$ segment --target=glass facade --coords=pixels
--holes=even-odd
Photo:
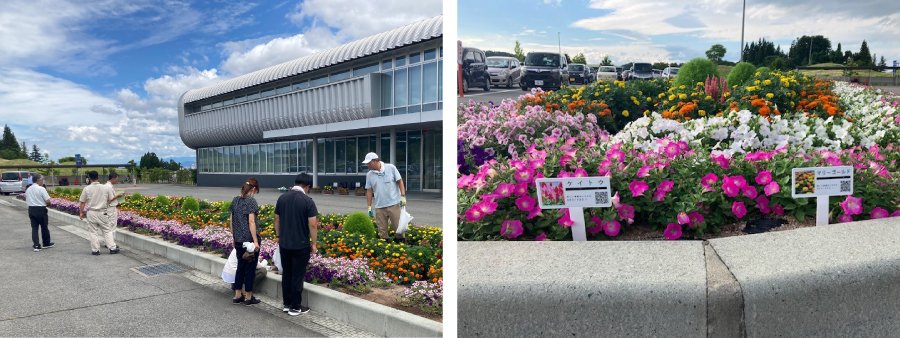
[[[391,158],[390,133],[345,137],[321,138],[315,143],[311,140],[303,140],[247,145],[202,148],[198,150],[198,166],[200,174],[294,174],[302,172],[313,173],[313,168],[317,167],[319,175],[355,175],[364,176],[368,171],[367,166],[361,163],[368,152],[377,152],[386,162]],[[396,131],[395,156],[395,164],[410,191],[441,190],[442,172],[441,129],[436,130],[410,130]]]

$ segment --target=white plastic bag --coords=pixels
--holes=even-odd
[[[221,277],[224,282],[234,284],[237,267],[237,263],[236,250],[233,249],[230,254],[228,259],[222,270]]]
[[[413,216],[412,216],[407,212],[405,207],[402,207],[401,210],[400,214],[400,218],[398,228],[396,232],[398,234],[404,234],[408,229],[409,224],[413,218]]]
[[[279,247],[277,245],[276,247],[273,254],[273,262],[279,273],[283,271],[281,260]]]

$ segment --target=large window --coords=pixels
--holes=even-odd
[[[325,173],[325,139],[318,139],[316,146],[316,164],[318,173]]]
[[[325,169],[324,173],[335,173],[335,166],[334,147],[335,141],[332,139],[325,139]]]
[[[410,106],[407,112],[409,113],[413,113],[421,111],[420,105],[422,102],[422,67],[418,65],[408,68],[408,74],[409,78],[408,80],[409,84],[408,88],[409,92],[409,99],[408,103]]]
[[[334,140],[335,144],[335,165],[336,163],[335,173],[347,173],[346,163],[347,159],[346,154],[346,146],[347,140],[344,139]]]
[[[408,101],[408,83],[407,70],[406,68],[394,71],[394,115],[406,113],[406,108]]]

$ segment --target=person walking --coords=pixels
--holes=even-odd
[[[369,170],[366,175],[366,182],[368,211],[369,217],[374,217],[378,228],[379,236],[383,239],[389,239],[388,227],[395,233],[399,225],[401,210],[406,204],[406,189],[401,176],[396,166],[381,161],[376,153],[369,152],[362,163],[368,165]],[[401,235],[398,239],[403,239]]]
[[[274,229],[278,238],[280,259],[283,270],[282,277],[283,311],[291,316],[295,316],[309,312],[309,308],[302,305],[302,294],[307,266],[312,253],[317,252],[316,242],[317,244],[318,212],[315,203],[307,194],[312,184],[312,177],[304,172],[295,177],[295,185],[290,190],[279,197],[276,203]]]
[[[233,304],[243,304],[248,306],[260,303],[258,299],[253,296],[253,291],[256,269],[260,250],[257,218],[259,207],[253,196],[259,192],[258,180],[251,177],[241,186],[240,195],[233,198],[230,210],[230,222],[234,243],[234,247],[238,261],[232,288],[234,292]],[[252,259],[244,258],[245,253],[249,253]]]
[[[52,248],[55,244],[52,242],[48,227],[48,215],[47,202],[50,198],[49,194],[43,186],[43,176],[37,174],[34,179],[35,184],[30,185],[25,192],[25,197],[32,229],[33,250],[37,252],[44,248]],[[38,232],[40,226],[41,237],[43,244],[43,248],[39,241]]]
[[[105,242],[110,254],[115,254],[119,253],[119,249],[115,243],[114,234],[110,231],[106,231],[106,225],[108,222],[108,217],[109,201],[114,199],[114,192],[108,187],[99,183],[99,174],[95,171],[90,171],[88,174],[90,184],[82,190],[79,200],[79,215],[80,219],[84,220],[86,215],[90,234],[90,242],[92,255],[100,255],[100,238],[104,238]]]

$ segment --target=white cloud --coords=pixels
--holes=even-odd
[[[227,73],[235,76],[244,74],[273,65],[281,63],[312,54],[319,51],[339,45],[338,39],[327,29],[319,28],[314,28],[303,33],[287,37],[278,37],[263,43],[254,45],[248,48],[248,44],[239,41],[225,44],[223,49],[230,50],[227,58],[222,65],[222,69]]]
[[[562,1],[563,0],[543,0],[543,3],[546,5],[551,5],[560,6]]]
[[[383,1],[351,0],[305,0],[297,5],[294,11],[288,14],[289,18],[296,23],[300,24],[311,20],[315,25],[322,24],[328,27],[334,28],[339,36],[354,39],[368,36],[424,19],[442,14],[442,0],[405,0]]]

